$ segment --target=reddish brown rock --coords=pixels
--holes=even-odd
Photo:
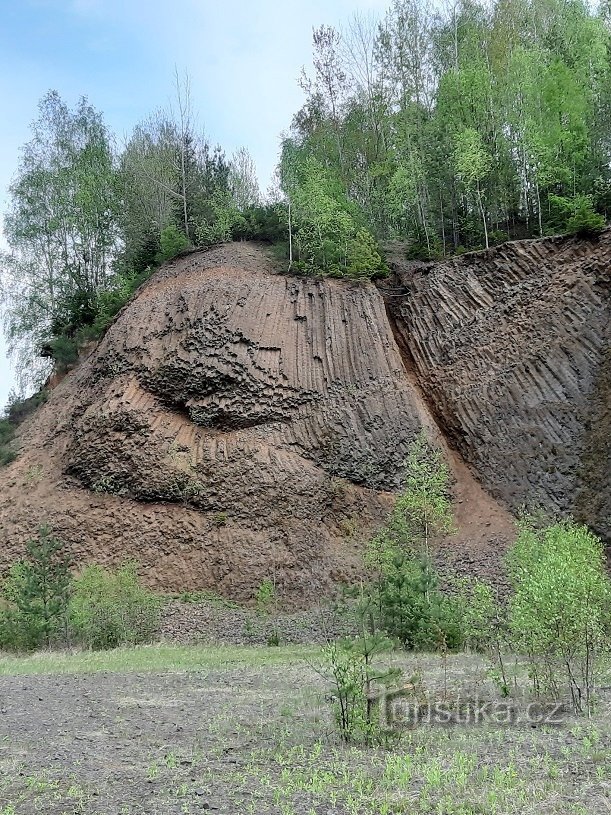
[[[588,244],[547,241],[511,247],[431,267],[400,269],[401,297],[388,298],[389,320],[382,295],[373,283],[299,279],[275,274],[263,250],[244,243],[181,257],[156,273],[119,315],[101,343],[52,392],[48,401],[19,429],[20,458],[0,472],[0,568],[13,561],[38,524],[45,522],[69,542],[77,562],[117,563],[126,558],[138,559],[149,584],[169,590],[211,588],[238,599],[249,599],[262,580],[272,576],[288,599],[313,602],[339,581],[355,576],[364,539],[385,517],[399,483],[407,447],[422,426],[443,448],[454,473],[458,532],[439,546],[448,567],[495,574],[513,530],[510,514],[481,487],[464,460],[474,466],[488,489],[512,507],[532,494],[564,508],[584,494],[586,481],[576,474],[578,466],[603,447],[607,381],[601,368],[604,278],[601,259],[609,249],[607,235],[598,249]]]

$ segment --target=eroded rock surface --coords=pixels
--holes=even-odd
[[[394,264],[397,284],[386,301],[421,388],[446,435],[492,494],[512,508],[539,505],[552,512],[577,514],[611,542],[611,360],[610,307],[611,285],[611,230],[594,239],[560,238],[510,243],[498,248],[434,264]]]
[[[422,425],[420,399],[405,379],[402,359],[387,321],[383,301],[374,285],[302,280],[274,274],[261,248],[238,244],[210,252],[192,254],[166,266],[142,288],[87,359],[53,391],[48,402],[22,430],[22,453],[16,462],[1,473],[0,525],[6,541],[1,560],[5,565],[42,520],[71,542],[76,559],[109,562],[136,556],[150,581],[170,589],[211,587],[233,596],[250,597],[263,578],[272,576],[287,593],[314,597],[338,579],[351,575],[362,536],[385,517],[392,489],[398,487],[407,447]]]
[[[549,240],[516,245],[436,265],[400,266],[397,287],[385,286],[387,297],[372,283],[300,279],[276,274],[262,248],[244,243],[182,257],[155,273],[119,315],[101,343],[51,393],[49,400],[20,428],[20,458],[0,472],[0,569],[12,562],[41,522],[69,542],[75,561],[115,564],[126,558],[137,558],[148,583],[168,590],[212,589],[240,600],[250,599],[263,579],[273,578],[284,597],[312,604],[338,581],[355,577],[364,541],[385,517],[400,482],[407,447],[422,427],[442,447],[453,472],[458,533],[438,545],[447,569],[496,574],[514,528],[507,507],[534,499],[562,510],[577,508],[602,530],[609,503],[608,461],[609,369],[603,363],[608,336],[608,233],[597,244]]]

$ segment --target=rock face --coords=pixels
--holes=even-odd
[[[552,512],[575,514],[611,542],[611,230],[594,239],[558,238],[510,243],[495,249],[435,264],[394,264],[398,287],[387,300],[401,340],[432,411],[449,440],[473,468],[486,489],[510,508],[539,505]]]
[[[373,283],[299,279],[276,274],[262,249],[243,243],[181,257],[157,272],[122,311],[100,344],[53,390],[47,403],[20,428],[20,458],[0,472],[0,568],[13,561],[39,523],[46,522],[69,543],[76,561],[110,563],[136,557],[148,583],[169,590],[212,588],[237,599],[249,599],[263,579],[272,577],[285,597],[310,603],[340,580],[355,576],[362,543],[385,516],[400,482],[406,450],[421,427],[443,448],[454,475],[458,533],[438,546],[448,568],[494,572],[513,531],[506,508],[534,498],[563,510],[581,506],[602,530],[610,496],[604,446],[608,445],[609,369],[603,363],[607,327],[609,234],[597,245],[567,241],[530,242],[441,264],[396,267],[399,284],[386,299]],[[465,461],[500,502],[486,493]]]
[[[261,249],[239,244],[187,256],[160,270],[125,308],[98,347],[52,391],[49,401],[22,428],[20,458],[0,473],[0,528],[3,534],[2,566],[14,559],[24,541],[43,520],[70,543],[77,561],[115,562],[137,557],[149,582],[172,590],[211,588],[245,600],[269,576],[289,595],[314,597],[354,571],[360,538],[388,512],[391,490],[398,486],[407,446],[422,424],[420,398],[405,379],[402,360],[387,322],[383,301],[373,284],[355,285],[330,280],[310,281],[276,275]]]

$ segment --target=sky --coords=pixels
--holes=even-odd
[[[0,212],[7,208],[7,188],[18,166],[20,147],[28,140],[30,123],[36,118],[38,101],[50,89],[55,89],[72,106],[82,94],[102,113],[121,145],[134,125],[156,109],[170,104],[175,70],[190,74],[193,105],[198,112],[198,123],[212,143],[220,143],[228,154],[245,145],[255,159],[264,191],[277,161],[280,137],[304,99],[297,82],[302,66],[310,67],[312,28],[324,24],[339,26],[355,13],[382,15],[391,0],[214,0],[0,0]],[[4,339],[0,337],[0,409],[14,383]]]

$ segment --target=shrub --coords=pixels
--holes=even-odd
[[[70,620],[72,629],[77,639],[91,649],[107,649],[126,644],[138,644],[151,641],[158,627],[162,601],[156,594],[140,585],[136,563],[126,563],[113,572],[96,565],[88,566],[75,581],[70,606]]]
[[[175,257],[191,246],[190,242],[186,235],[178,229],[175,224],[170,224],[161,231],[160,236],[160,251],[156,259],[159,264]]]
[[[257,611],[262,614],[267,615],[271,614],[274,609],[275,611],[277,604],[277,595],[274,583],[269,579],[264,579],[258,588],[255,597]]]
[[[71,336],[62,334],[49,341],[48,346],[52,357],[55,363],[56,370],[61,373],[65,371],[78,360],[79,349],[77,340]]]
[[[3,582],[0,594],[0,650],[13,651],[26,651],[35,649],[40,643],[39,631],[35,620],[21,610],[18,604],[18,599],[24,594],[25,586],[25,564],[21,561],[12,565]]]
[[[510,604],[509,621],[515,647],[527,654],[535,693],[548,693],[558,698],[563,681],[569,691],[575,711],[590,710],[601,658],[610,652],[609,616],[611,609],[611,584],[606,573],[602,542],[587,529],[568,520],[540,529],[523,522],[520,533],[508,556],[509,571],[514,591]]]
[[[560,232],[585,236],[592,234],[605,226],[605,218],[594,210],[593,199],[591,195],[577,195],[571,198],[551,194],[549,198],[550,210],[550,216],[548,225],[552,232]]]
[[[431,538],[450,533],[453,528],[453,521],[449,482],[449,472],[440,452],[429,443],[425,434],[421,432],[409,447],[404,479],[404,487],[387,522],[378,537],[378,543],[384,550],[392,552],[393,548],[407,553],[418,554],[428,560]]]
[[[386,567],[378,583],[377,592],[380,626],[391,636],[396,638],[405,649],[457,649],[463,644],[464,636],[461,623],[460,606],[452,597],[439,590],[437,573],[427,559],[409,557],[398,551],[391,562]]]
[[[359,636],[330,643],[323,649],[333,687],[333,704],[335,720],[342,740],[347,743],[361,743],[372,745],[383,738],[377,713],[376,694],[377,688],[398,681],[402,672],[396,668],[378,666],[376,658],[392,649],[392,643],[378,632],[370,633],[363,627]]]
[[[66,553],[64,543],[53,536],[48,526],[41,526],[36,538],[31,539],[26,545],[26,558],[12,567],[3,587],[3,603],[4,607],[0,629],[0,643],[4,648],[31,649],[44,645],[48,647],[54,642],[67,639],[67,615],[70,591],[70,561]]]
[[[16,460],[18,456],[16,451],[4,448],[0,448],[0,467],[5,466],[10,464]]]
[[[377,624],[391,636],[399,640],[404,648],[458,648],[463,640],[458,605],[451,597],[440,591],[438,577],[430,559],[429,551],[431,538],[451,531],[453,522],[449,492],[449,473],[440,452],[432,447],[421,432],[410,446],[407,459],[404,487],[385,525],[370,543],[365,556],[365,564],[375,575],[367,591],[375,598],[374,605],[377,609]]]
[[[264,616],[275,616],[278,611],[278,595],[274,581],[265,578],[259,586],[255,595],[256,606],[258,613]],[[281,639],[277,624],[277,620],[274,620],[267,641],[267,645],[276,647],[279,646]]]

